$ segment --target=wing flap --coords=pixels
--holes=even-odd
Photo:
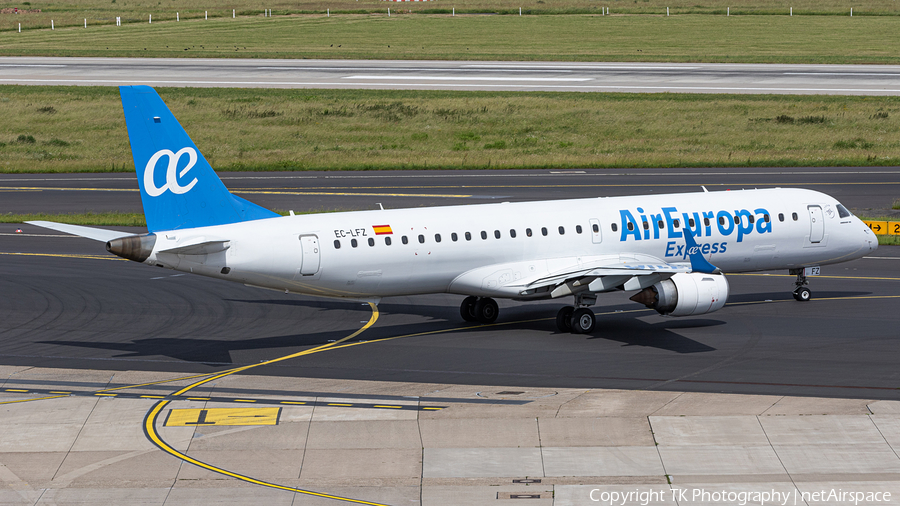
[[[587,258],[583,257],[555,258],[538,261],[513,262],[476,268],[457,277],[448,288],[450,292],[470,295],[511,297],[516,298],[553,298],[583,291],[598,292],[609,291],[624,286],[645,286],[648,281],[652,284],[680,272],[691,272],[691,266],[685,263],[667,263],[655,257],[644,255],[607,255]]]

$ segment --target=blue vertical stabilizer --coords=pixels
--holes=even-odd
[[[120,86],[120,92],[147,224],[150,232],[218,225],[276,217],[280,215],[231,194],[156,92],[149,86]]]

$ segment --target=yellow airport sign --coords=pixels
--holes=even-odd
[[[171,409],[163,425],[167,427],[182,426],[210,426],[214,425],[223,426],[275,425],[277,426],[281,410],[280,406],[270,408],[221,408],[199,409]]]
[[[864,223],[877,235],[888,235],[888,221],[876,221],[864,220]]]
[[[892,222],[888,222],[888,234],[891,235],[900,235],[900,221],[890,221]]]

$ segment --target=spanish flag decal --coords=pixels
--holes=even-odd
[[[390,235],[392,234],[392,230],[390,226],[391,225],[375,225],[377,226],[373,226],[374,231],[376,235]]]

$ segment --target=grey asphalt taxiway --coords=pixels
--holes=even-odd
[[[561,301],[525,303],[501,301],[501,319],[488,327],[461,323],[458,313],[459,296],[441,295],[387,298],[380,305],[378,322],[355,339],[364,343],[308,360],[298,359],[261,368],[255,374],[312,378],[542,387],[607,388],[888,399],[899,400],[896,344],[900,322],[900,250],[882,246],[870,257],[822,269],[824,275],[811,280],[815,300],[801,304],[790,297],[793,279],[784,272],[729,276],[733,294],[724,310],[694,318],[663,318],[615,293],[603,295],[595,308],[599,321],[593,335],[579,336],[557,332],[553,319]],[[102,244],[33,227],[8,224],[0,228],[0,365],[95,369],[209,372],[282,356],[347,336],[371,317],[368,305],[282,294],[135,264],[106,254]],[[443,172],[334,174],[222,174],[226,185],[244,197],[270,207],[299,210],[307,208],[374,208],[376,203],[397,207],[554,198],[697,191],[702,183],[712,190],[778,186],[805,186],[831,193],[853,209],[888,209],[900,183],[900,173],[895,168],[847,169],[799,169],[635,171],[570,171],[466,173]],[[0,178],[3,212],[139,209],[134,175],[69,175],[5,175]]]
[[[900,66],[868,65],[732,64],[521,62],[338,60],[143,58],[70,58],[0,57],[0,84],[49,85],[87,85],[114,86],[126,84],[143,84],[161,87],[208,87],[467,90],[562,91],[584,92],[802,94],[869,95],[900,95]]]

